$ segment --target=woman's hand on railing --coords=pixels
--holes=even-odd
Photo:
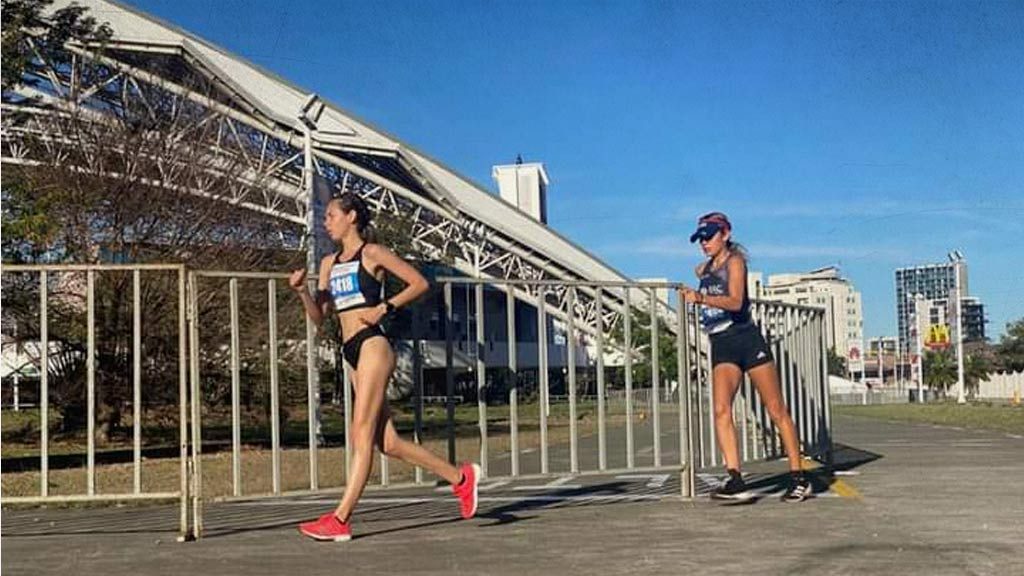
[[[701,293],[698,292],[686,286],[682,286],[676,290],[681,301],[689,303],[699,303],[703,301]]]
[[[293,271],[288,280],[289,286],[295,291],[300,293],[306,290],[306,277],[307,273],[305,269],[299,269]]]

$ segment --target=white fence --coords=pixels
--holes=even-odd
[[[978,397],[984,399],[1005,399],[1020,398],[1024,397],[1024,371],[1013,373],[995,373],[988,376],[986,380],[979,382]]]

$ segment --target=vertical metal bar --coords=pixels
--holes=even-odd
[[[797,349],[797,368],[801,372],[797,378],[797,398],[800,405],[800,419],[797,429],[800,436],[801,452],[803,452],[803,444],[808,441],[807,426],[807,391],[809,374],[807,370],[807,313],[802,311],[797,313],[798,322]]]
[[[806,384],[804,337],[805,328],[804,323],[805,317],[803,311],[797,310],[796,315],[795,350],[796,362],[795,364],[797,372],[796,379],[796,398],[797,410],[796,427],[801,446],[801,451],[803,451],[803,441],[807,438],[804,430],[806,413],[804,408]]]
[[[821,371],[822,360],[820,356],[821,351],[820,342],[823,336],[823,313],[812,315],[812,324],[813,328],[808,346],[812,362],[810,369],[814,377],[810,395],[812,399],[811,422],[811,441],[815,447],[816,453],[820,447],[818,443],[822,411],[820,400],[820,393],[822,381],[827,381],[827,374]]]
[[[350,368],[346,362],[342,361],[343,379],[344,425],[345,449],[345,470],[346,486],[351,470],[351,435],[353,400],[353,389]]]
[[[506,296],[508,344],[509,381],[509,392],[510,445],[511,467],[511,476],[519,476],[518,408],[518,383],[517,360],[516,323],[515,312],[516,306],[513,284],[506,285],[507,292]]]
[[[788,405],[794,425],[798,427],[799,406],[797,405],[798,399],[797,390],[798,386],[796,346],[798,327],[795,318],[795,310],[787,307],[784,311],[787,328],[787,337],[785,341],[785,352],[787,359],[787,385]],[[780,433],[778,439],[780,455],[784,449]]]
[[[696,392],[695,396],[697,417],[697,425],[696,429],[699,453],[699,466],[703,468],[706,464],[706,443],[705,420],[703,412],[703,395],[704,380],[706,376],[703,372],[705,367],[702,357],[703,340],[699,320],[699,310],[695,305],[691,308],[693,312],[694,345],[695,351],[694,357],[696,378]]]
[[[763,435],[763,428],[758,418],[759,396],[748,378],[748,385],[747,389],[748,395],[747,410],[750,421],[751,429],[751,457],[756,460],[762,458],[761,447],[761,439]],[[770,351],[769,335],[767,331],[767,308],[765,304],[758,303],[755,307],[757,315],[757,324],[762,335]]]
[[[810,312],[803,312],[804,319],[802,323],[801,351],[802,355],[801,370],[803,374],[801,391],[803,410],[803,433],[801,437],[804,444],[809,446],[809,442],[812,440],[811,423],[811,396],[813,372],[811,368],[812,360],[810,348],[811,332],[811,316]]]
[[[693,435],[690,429],[691,417],[690,411],[691,405],[690,397],[691,383],[689,351],[689,328],[686,318],[687,311],[685,302],[680,298],[677,307],[677,358],[679,421],[679,439],[680,463],[683,468],[681,480],[682,496],[686,498],[693,498],[695,494],[695,469],[693,455]]]
[[[272,485],[274,494],[279,494],[281,490],[280,420],[279,388],[278,375],[277,322],[276,287],[274,279],[268,279],[268,286],[269,354],[271,424],[272,464]]]
[[[813,451],[814,390],[817,384],[816,372],[814,368],[816,361],[813,350],[810,345],[814,338],[815,328],[815,315],[811,312],[805,312],[806,321],[802,345],[804,356],[804,363],[802,367],[804,374],[805,433],[802,437],[806,447],[805,452]]]
[[[744,460],[757,460],[757,424],[753,409],[756,395],[756,390],[752,382],[748,377],[744,377],[744,397],[742,417],[744,432]],[[762,339],[764,336],[760,322],[755,322],[755,328],[761,332]],[[758,304],[754,304],[750,307],[757,313],[760,309]]]
[[[87,494],[91,496],[95,494],[95,353],[95,275],[94,270],[90,269],[87,272],[87,436]]]
[[[419,309],[412,311],[412,328],[413,332],[412,347],[413,373],[412,371],[414,399],[414,440],[415,444],[421,444],[423,439],[423,375],[422,342],[421,337],[423,333],[422,326],[422,316]],[[423,468],[417,465],[414,469],[414,480],[418,484],[423,482]]]
[[[320,387],[318,331],[310,318],[304,314],[306,326],[307,409],[309,485],[311,490],[316,490],[318,486],[318,442],[320,434]],[[315,181],[316,173],[312,148],[312,131],[303,121],[302,126],[304,136],[302,186],[306,196],[306,266],[308,282],[316,295],[318,281],[317,242],[316,228],[319,224],[316,220],[319,211],[314,208],[318,202],[318,193]]]
[[[655,289],[650,288],[650,319],[651,353],[651,395],[653,422],[653,435],[654,467],[661,467],[660,401],[659,330],[657,314],[657,297]]]
[[[446,401],[447,423],[447,446],[449,463],[455,464],[456,460],[455,417],[454,394],[455,387],[454,380],[454,356],[453,352],[454,322],[452,306],[452,283],[444,283],[444,302],[446,323],[445,327],[446,349]]]
[[[140,270],[136,269],[133,273],[133,467],[133,490],[135,494],[141,493],[141,363],[141,288]]]
[[[380,454],[381,465],[380,480],[380,486],[388,486],[390,483],[389,464],[389,460],[386,454],[382,452]]]
[[[748,414],[751,395],[751,380],[745,373],[742,378],[742,384],[741,402],[738,404],[740,413],[740,423],[742,430],[741,434],[742,450],[741,457],[744,462],[749,461],[750,457],[749,448]]]
[[[797,416],[796,396],[794,390],[794,371],[793,367],[794,359],[793,351],[794,335],[793,309],[787,307],[780,310],[782,317],[784,339],[781,340],[781,356],[784,360],[785,365],[782,373],[784,382],[782,387],[784,399],[795,425]],[[773,437],[777,454],[781,453],[782,444],[778,429],[772,422],[775,433]]]
[[[48,467],[49,413],[48,370],[49,365],[48,358],[49,349],[48,344],[48,283],[47,272],[44,268],[40,273],[40,409],[40,422],[41,436],[40,457],[41,483],[40,494],[44,497],[48,496],[49,471]]]
[[[476,360],[478,407],[478,423],[480,435],[480,445],[479,462],[482,477],[488,477],[488,433],[486,387],[485,334],[485,312],[483,284],[475,284],[476,331]]]
[[[782,390],[782,375],[783,367],[779,351],[779,336],[781,332],[778,325],[778,316],[775,310],[775,306],[771,304],[764,304],[764,315],[766,326],[761,327],[765,335],[769,348],[773,355],[778,381]],[[756,393],[754,407],[756,424],[758,428],[758,441],[761,458],[768,458],[769,440],[773,433],[771,425],[766,416],[766,411],[761,396]]]
[[[189,272],[189,320],[190,324],[189,353],[191,370],[190,381],[191,386],[190,397],[192,432],[192,493],[193,515],[193,534],[197,539],[201,537],[203,530],[203,487],[202,464],[202,434],[201,419],[202,401],[200,377],[198,299],[198,278],[194,272]]]
[[[817,447],[819,406],[817,392],[819,388],[821,379],[820,370],[820,360],[818,356],[818,348],[817,344],[819,337],[819,316],[815,313],[809,314],[808,354],[809,358],[808,369],[809,378],[808,395],[810,406],[808,414],[809,435],[807,440],[812,452],[816,452]]]
[[[381,486],[386,486],[390,485],[390,469],[388,456],[382,450],[379,451],[380,465],[380,470],[379,481]],[[383,397],[383,401],[386,405],[388,401],[386,388],[388,384],[385,384],[385,392]],[[372,457],[372,446],[370,456]]]
[[[180,517],[179,540],[189,538],[188,511],[189,498],[188,465],[188,412],[187,408],[188,390],[188,329],[187,318],[188,300],[186,288],[186,280],[185,269],[182,265],[178,270],[178,318],[179,386],[179,443]]]
[[[749,445],[749,455],[752,460],[758,460],[759,427],[755,410],[757,395],[756,388],[748,377],[745,390],[746,390],[745,412],[748,430]],[[764,322],[763,305],[759,303],[751,306],[756,316],[755,325],[767,345],[767,338],[764,327]]]
[[[772,340],[770,344],[772,353],[775,357],[775,365],[778,376],[778,384],[784,399],[785,391],[785,382],[782,378],[785,374],[785,363],[782,357],[782,341],[785,335],[785,330],[781,323],[778,307],[776,304],[768,304],[767,308],[766,317],[770,319]],[[775,428],[765,409],[764,403],[759,395],[757,400],[758,420],[761,424],[762,444],[766,457],[779,455],[775,448]],[[786,404],[786,410],[791,409]]]
[[[718,462],[719,450],[717,439],[717,431],[716,427],[717,417],[714,407],[714,369],[712,357],[713,350],[713,346],[709,337],[708,342],[708,351],[706,359],[706,391],[709,428],[709,444],[710,462],[712,466],[717,466]]]
[[[806,379],[804,351],[804,313],[800,310],[796,310],[796,325],[794,333],[795,362],[796,372],[795,382],[796,426],[801,446],[806,437],[804,426],[805,424],[805,414],[804,403]]]
[[[308,445],[309,484],[310,490],[317,490],[319,483],[319,465],[318,451],[320,432],[319,426],[321,421],[320,402],[319,344],[316,327],[309,315],[304,315],[306,324],[307,374],[307,423]]]
[[[631,295],[632,287],[626,287],[623,312],[624,332],[624,340],[623,344],[624,358],[626,429],[626,467],[632,469],[634,466],[633,408],[632,351],[631,337],[631,324],[632,316]]]
[[[810,368],[814,375],[814,385],[811,391],[811,397],[813,401],[811,412],[811,436],[810,440],[814,445],[816,454],[820,449],[818,442],[821,432],[822,409],[821,402],[821,381],[828,382],[828,372],[821,372],[821,340],[824,336],[824,320],[821,314],[814,314],[811,319],[814,327],[810,340],[807,344],[810,350],[812,363]]]
[[[576,400],[576,340],[575,319],[576,287],[568,287],[567,314],[567,338],[568,388],[570,431],[570,472],[579,473],[578,440],[578,429],[576,417],[577,409]]]
[[[597,288],[595,298],[596,320],[596,345],[597,355],[596,359],[597,373],[598,417],[598,430],[599,470],[605,470],[607,466],[606,410],[604,360],[604,336],[602,290]]]
[[[754,458],[767,458],[768,456],[765,446],[768,430],[763,418],[763,409],[760,394],[754,393],[752,397],[751,409],[754,422]],[[775,328],[771,314],[771,305],[763,304],[760,309],[762,325],[761,329],[769,349],[772,353],[778,377],[781,365],[774,340]],[[781,378],[779,382],[781,390]]]
[[[833,455],[834,451],[833,442],[831,413],[830,392],[828,372],[828,365],[826,336],[820,338],[822,369],[823,379],[821,391],[821,402],[824,420],[825,435],[824,442],[826,442],[825,451],[825,464],[827,468],[831,469],[833,464]]]
[[[229,310],[230,314],[231,390],[232,438],[232,479],[233,495],[238,496],[242,495],[240,464],[241,455],[240,396],[240,339],[238,299],[238,278],[230,278],[229,283]]]
[[[549,467],[548,442],[548,429],[549,389],[548,357],[547,334],[545,303],[546,295],[544,286],[537,286],[538,352],[538,371],[541,402],[539,406],[540,432],[541,474],[547,474]]]
[[[309,472],[309,484],[310,490],[317,490],[319,483],[319,460],[318,456],[320,411],[320,399],[319,348],[316,327],[309,315],[305,315],[306,325],[307,371],[307,421]]]

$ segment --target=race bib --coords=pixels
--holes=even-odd
[[[352,262],[339,263],[332,266],[329,281],[329,290],[336,310],[341,311],[365,303],[365,298],[360,289],[359,278],[359,270],[360,262],[357,260]]]

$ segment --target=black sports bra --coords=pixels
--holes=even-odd
[[[369,272],[362,263],[362,253],[365,243],[357,251],[351,260],[340,261],[341,252],[339,251],[331,268],[329,277],[328,290],[336,311],[341,312],[359,308],[373,307],[379,305],[382,300],[382,283]]]

